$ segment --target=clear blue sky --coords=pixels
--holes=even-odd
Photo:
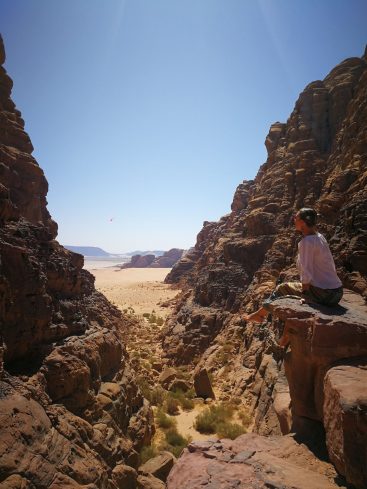
[[[228,213],[235,188],[244,179],[253,178],[266,157],[264,141],[271,123],[287,119],[301,90],[311,81],[322,78],[338,63],[349,56],[362,56],[367,39],[367,2],[362,0],[20,0],[0,0],[0,26],[7,52],[6,69],[14,81],[13,98],[24,118],[35,149],[34,153],[49,182],[48,209],[59,225],[59,240],[62,244],[99,246],[110,252],[192,246],[204,220],[215,220]]]

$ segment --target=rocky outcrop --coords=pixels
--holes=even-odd
[[[320,461],[305,445],[297,443],[291,435],[282,438],[270,437],[264,437],[254,434],[245,434],[233,441],[225,439],[191,443],[180,458],[172,470],[167,480],[167,489],[195,489],[201,487],[216,489],[242,488],[255,489],[278,488],[309,489],[330,489],[347,486],[339,484],[336,472],[331,465]]]
[[[174,248],[166,252],[161,256],[157,257],[149,266],[149,267],[154,268],[170,268],[174,266],[182,256],[185,250],[181,249]]]
[[[146,255],[134,255],[131,257],[131,261],[120,266],[121,269],[132,268],[145,268],[149,266],[153,263],[155,259],[155,255],[150,254]]]
[[[366,340],[364,322],[351,313],[354,307],[344,303],[349,313],[326,320],[322,311],[312,315],[305,306],[298,321],[303,335],[293,346],[293,353],[283,362],[283,353],[277,344],[277,338],[269,324],[256,325],[242,321],[243,312],[250,312],[257,308],[278,282],[298,278],[295,263],[298,239],[294,230],[292,216],[302,206],[314,206],[320,214],[319,228],[330,244],[343,285],[361,297],[362,303],[367,297],[367,209],[366,205],[367,161],[367,56],[346,59],[323,80],[310,83],[300,95],[287,122],[272,124],[265,142],[269,156],[254,180],[241,183],[236,190],[230,213],[214,223],[205,222],[194,248],[175,266],[167,277],[167,282],[180,284],[183,289],[174,313],[166,322],[162,343],[168,361],[177,364],[195,364],[210,371],[221,386],[224,400],[230,396],[240,397],[251,407],[254,418],[254,430],[261,434],[285,434],[292,428],[300,432],[308,426],[307,421],[333,427],[335,435],[327,436],[329,453],[337,468],[359,487],[365,455],[350,464],[348,444],[366,447],[364,423],[357,413],[364,409],[362,401],[355,398],[348,409],[342,399],[349,399],[349,393],[338,389],[340,370],[334,371],[334,363],[342,359],[365,355],[364,346]],[[325,336],[325,330],[336,334],[333,351],[326,348],[331,335]],[[316,331],[312,349],[308,343],[310,331]],[[339,416],[328,418],[331,408]]]
[[[299,429],[304,419],[321,422],[326,432],[326,443],[330,459],[342,475],[346,476],[347,481],[362,489],[367,486],[367,473],[366,469],[367,451],[367,306],[359,296],[347,292],[339,307],[333,309],[314,305],[300,305],[298,301],[289,299],[275,301],[271,306],[273,320],[270,328],[281,333],[285,329],[290,339],[290,349],[284,357],[285,374],[288,381],[294,429]]]
[[[175,248],[166,252],[161,256],[156,256],[152,254],[144,255],[133,255],[130,262],[125,264],[121,266],[121,269],[132,268],[170,268],[174,266],[182,256],[185,250]]]
[[[2,487],[35,487],[39,488],[92,487],[115,489],[136,486],[140,447],[151,438],[152,430],[151,410],[136,385],[121,338],[121,331],[129,327],[129,321],[95,289],[93,276],[83,268],[83,257],[64,249],[56,240],[57,226],[48,213],[46,197],[48,186],[43,172],[32,155],[32,144],[24,129],[24,121],[11,99],[12,82],[2,65],[0,71],[0,305],[1,341],[0,398],[1,426],[0,449],[0,483]],[[4,47],[0,38],[0,63],[5,61]]]
[[[230,213],[215,223],[205,223],[199,234],[195,247],[172,270],[166,281],[180,283],[184,290],[174,315],[167,322],[163,343],[168,359],[176,363],[187,363],[202,356],[220,334],[241,329],[241,311],[252,311],[273,288],[277,280],[291,279],[298,276],[295,266],[297,238],[291,217],[298,208],[308,205],[315,206],[321,214],[320,231],[326,235],[335,258],[339,274],[345,285],[363,296],[367,295],[366,245],[367,213],[365,194],[367,178],[366,160],[367,148],[367,64],[365,58],[350,58],[341,63],[324,80],[310,83],[301,94],[287,123],[277,123],[272,126],[266,139],[268,159],[260,169],[254,181],[244,182],[237,188]],[[243,337],[247,344],[254,344],[259,331],[248,325]]]

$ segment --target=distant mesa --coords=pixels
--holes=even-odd
[[[121,269],[130,268],[172,268],[181,258],[186,250],[174,248],[164,253],[160,256],[156,256],[153,254],[145,254],[147,255],[138,254],[131,257],[131,261],[121,266]]]
[[[86,246],[73,246],[65,245],[64,247],[69,250],[76,253],[80,254],[84,256],[97,257],[107,257],[111,256],[111,254],[98,247]]]

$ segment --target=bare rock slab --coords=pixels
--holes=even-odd
[[[331,465],[319,460],[303,445],[296,442],[293,437],[289,435],[282,437],[264,437],[254,434],[245,434],[234,440],[209,441],[204,444],[200,443],[190,443],[190,449],[186,449],[170,473],[167,480],[167,489],[198,489],[204,487],[208,489],[226,489],[239,488],[254,489],[277,488],[308,489],[334,489],[344,487],[335,482],[336,472]]]
[[[325,377],[324,402],[324,424],[326,432],[326,440],[330,458],[340,473],[346,476],[347,480],[360,489],[367,487],[367,358],[365,366],[352,365],[343,365],[330,369]]]

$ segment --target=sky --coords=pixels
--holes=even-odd
[[[193,246],[204,221],[213,221],[229,213],[235,189],[241,181],[254,178],[260,165],[267,159],[264,142],[271,123],[287,120],[301,91],[311,81],[324,78],[333,67],[347,57],[362,56],[367,40],[367,2],[363,0],[19,0],[0,0],[0,31],[4,40],[7,57],[5,67],[14,82],[12,97],[26,122],[25,126],[35,149],[33,153],[49,181],[48,209],[59,226],[58,240],[65,245],[99,246],[112,254],[135,250],[186,248]]]

